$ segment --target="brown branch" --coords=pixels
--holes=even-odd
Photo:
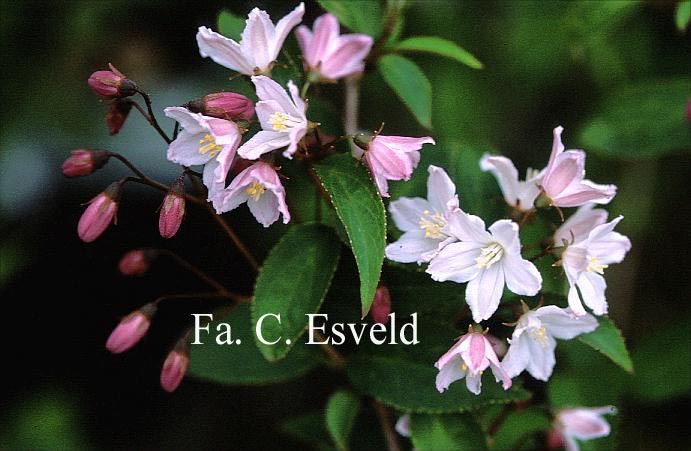
[[[381,428],[386,440],[388,451],[401,451],[401,448],[398,442],[398,437],[394,427],[391,415],[391,411],[384,405],[378,401],[373,399],[372,404],[377,414]]]

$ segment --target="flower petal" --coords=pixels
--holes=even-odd
[[[213,31],[206,27],[199,27],[196,37],[201,57],[210,57],[213,61],[222,66],[246,75],[252,75],[254,67],[253,61],[249,61],[243,53],[240,44]]]
[[[472,242],[477,243],[483,246],[492,242],[492,236],[485,229],[485,224],[483,220],[477,216],[469,214],[458,208],[449,213],[446,225],[443,230],[446,234],[453,236],[462,241]]]
[[[594,272],[583,272],[579,278],[577,285],[582,297],[583,302],[591,309],[595,315],[603,315],[608,313],[608,306],[605,295],[606,285],[604,277]]]
[[[607,211],[602,209],[594,209],[594,204],[586,204],[581,207],[558,228],[554,235],[554,242],[560,247],[565,239],[569,243],[574,243],[582,241],[587,238],[591,230],[596,226],[605,223],[607,219]]]
[[[421,231],[420,220],[425,211],[430,211],[432,208],[428,201],[422,198],[414,198],[402,197],[389,203],[389,212],[398,229],[405,231]]]
[[[373,43],[373,39],[369,36],[362,34],[350,34],[348,35],[343,35],[338,38],[336,46],[332,48],[330,53],[322,63],[320,69],[320,74],[327,79],[335,80],[364,71],[364,60],[370,52]]]
[[[460,355],[455,355],[450,361],[440,368],[436,378],[436,387],[439,392],[442,393],[454,382],[461,379],[466,376],[466,372],[463,371],[461,367],[462,363],[462,359]]]
[[[548,334],[556,338],[563,339],[571,339],[582,334],[594,331],[598,326],[598,321],[592,315],[588,314],[581,316],[576,315],[569,309],[563,309],[553,305],[538,308],[534,314],[539,317]]]
[[[240,44],[243,55],[252,60],[253,68],[264,70],[272,63],[275,58],[273,51],[275,36],[275,31],[274,26],[267,12],[255,7],[249,14],[246,22],[246,26],[242,33],[242,38]]]
[[[237,151],[240,156],[245,159],[252,160],[258,159],[261,155],[286,146],[290,145],[290,136],[286,133],[267,131],[260,131],[241,146]]]
[[[390,260],[402,263],[406,263],[419,262],[423,261],[422,254],[435,251],[439,245],[439,241],[434,239],[425,238],[424,231],[420,230],[414,230],[403,234],[397,241],[386,246],[385,251],[386,257]]]
[[[521,336],[512,339],[508,350],[504,358],[501,363],[504,369],[510,377],[516,377],[527,368],[530,357],[530,348],[528,343],[531,339],[528,335],[522,334]]]
[[[480,272],[476,259],[480,255],[481,244],[470,242],[454,242],[446,245],[431,261],[426,271],[436,281],[445,281],[449,280],[459,283],[465,283],[477,277]]]
[[[530,358],[527,367],[527,371],[535,378],[543,381],[547,381],[551,375],[556,362],[555,356],[556,340],[548,335],[546,343],[539,342],[533,339],[527,341],[530,354]]]
[[[485,152],[480,161],[480,167],[482,171],[490,171],[497,180],[505,200],[510,206],[516,206],[519,198],[518,189],[518,183],[519,179],[518,172],[511,160],[502,156],[491,156]]]
[[[183,129],[176,139],[170,143],[167,152],[167,159],[174,163],[186,166],[193,166],[207,163],[211,158],[210,153],[203,154],[199,152],[199,140],[203,135],[199,133],[195,134],[190,133]]]
[[[458,207],[458,200],[456,194],[456,187],[446,172],[442,168],[431,165],[428,168],[429,175],[427,181],[427,199],[436,212],[443,213],[449,209],[449,203],[455,201],[454,209]]]
[[[275,60],[278,55],[279,54],[285,40],[292,29],[301,22],[305,11],[304,4],[301,2],[295,9],[279,20],[275,27],[274,40],[272,50],[272,60]]]
[[[542,284],[542,276],[532,262],[521,258],[520,254],[515,255],[505,255],[501,262],[504,271],[504,275],[508,289],[515,294],[530,296],[537,294],[541,288]]]
[[[488,268],[481,270],[476,277],[469,282],[466,288],[466,300],[471,310],[474,322],[479,322],[483,320],[489,319],[498,307],[503,292],[504,284],[504,274],[500,265],[494,264]],[[454,244],[450,244],[446,249]]]

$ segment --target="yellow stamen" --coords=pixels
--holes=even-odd
[[[212,157],[215,157],[220,151],[223,147],[222,145],[216,144],[215,138],[211,135],[207,133],[203,138],[199,140],[200,146],[197,152],[203,155],[207,153]]]
[[[441,230],[446,224],[444,219],[441,214],[435,212],[433,213],[427,210],[425,210],[420,218],[419,223],[420,228],[424,230],[426,238],[432,238],[437,239],[441,238],[445,236]]]
[[[546,330],[544,326],[539,327],[541,328],[532,328],[530,332],[535,341],[537,341],[542,347],[546,347],[548,343],[548,337],[546,333]]]
[[[282,112],[276,111],[269,117],[268,122],[272,127],[274,131],[285,132],[292,128],[297,126],[301,124],[300,119],[294,117]]]
[[[590,262],[587,268],[587,272],[595,272],[602,275],[604,273],[604,269],[608,268],[608,265],[604,264],[604,265],[597,264],[598,260],[596,257],[590,257]]]
[[[464,361],[461,366],[462,371],[467,371],[468,369],[468,367],[466,363]]]
[[[246,192],[254,201],[258,201],[265,191],[265,187],[260,182],[254,181],[246,188]]]
[[[495,242],[486,247],[482,248],[481,251],[480,256],[475,259],[478,267],[482,269],[487,269],[502,258],[504,251],[503,247],[499,244]]]

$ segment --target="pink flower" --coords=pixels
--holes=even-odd
[[[175,391],[181,382],[185,375],[189,366],[189,356],[187,350],[188,346],[186,341],[187,339],[185,336],[168,355],[163,365],[160,377],[160,382],[163,389],[168,392],[172,392]]]
[[[142,275],[147,272],[153,260],[156,256],[156,251],[148,249],[134,249],[127,252],[120,260],[118,266],[120,273],[126,276],[137,276]]]
[[[443,392],[454,382],[465,377],[467,389],[478,396],[481,391],[481,375],[490,366],[497,382],[503,382],[503,389],[508,390],[513,382],[500,363],[491,343],[487,338],[484,333],[479,330],[479,325],[475,329],[469,325],[468,333],[464,335],[434,364],[439,371],[436,380],[436,387],[439,392]]]
[[[250,121],[255,114],[254,103],[245,96],[237,93],[229,92],[220,92],[207,95],[200,99],[190,102],[187,106],[190,110],[197,113],[201,113],[206,116],[214,117],[223,119],[234,120],[240,119],[246,121]]]
[[[106,71],[97,71],[91,74],[88,80],[88,84],[95,93],[105,99],[111,99],[130,96],[135,94],[137,89],[135,84],[113,66],[109,64],[110,70]]]
[[[372,47],[373,41],[372,37],[362,34],[348,34],[340,35],[340,27],[336,17],[328,13],[321,16],[314,21],[313,32],[303,25],[297,28],[295,33],[302,51],[306,69],[316,74],[323,80],[332,81],[364,71],[364,60]]]
[[[491,156],[488,154],[484,154],[480,161],[480,166],[482,171],[489,171],[494,175],[498,182],[504,198],[507,204],[520,211],[527,211],[532,209],[535,200],[540,193],[539,183],[541,182],[544,171],[537,171],[531,168],[526,171],[526,177],[524,181],[519,180],[518,171],[511,160],[502,156]]]
[[[599,185],[584,179],[585,171],[585,153],[581,150],[565,150],[561,140],[562,126],[555,128],[553,132],[553,147],[549,162],[545,170],[541,186],[544,193],[536,201],[537,206],[575,207],[589,203],[608,204],[616,194],[616,185]]]
[[[382,197],[389,197],[387,180],[409,180],[420,159],[420,150],[423,144],[435,144],[434,140],[430,137],[415,138],[411,137],[385,136],[377,134],[370,138],[364,135],[359,135],[354,140],[358,146],[364,150],[364,160],[369,168],[373,178]],[[355,156],[360,158],[361,154]]]
[[[103,192],[90,201],[89,205],[81,217],[78,224],[78,236],[85,242],[91,242],[98,238],[106,229],[114,219],[117,212],[121,186],[119,182],[114,182]]]
[[[106,343],[106,347],[111,353],[118,354],[124,352],[130,349],[142,339],[148,330],[153,316],[157,307],[153,304],[147,304],[140,309],[133,312],[121,320],[117,327],[113,330]]]
[[[278,219],[279,214],[283,214],[283,222],[287,224],[290,220],[290,216],[285,199],[285,190],[276,171],[270,164],[259,161],[237,175],[226,189],[216,195],[212,200],[214,206],[218,214],[233,210],[241,204],[246,202],[250,210],[257,220],[266,228]]]
[[[390,293],[387,287],[383,285],[379,285],[376,290],[374,299],[370,310],[370,314],[373,320],[378,323],[385,324],[389,323],[389,314],[391,311],[391,298]]]
[[[108,152],[104,151],[79,149],[71,151],[71,156],[63,163],[62,168],[63,175],[67,177],[77,177],[89,175],[102,167],[108,162],[109,158]]]
[[[159,231],[162,238],[172,238],[177,232],[182,222],[185,212],[184,182],[184,178],[179,178],[174,184],[164,199],[160,209],[159,224]]]
[[[576,408],[562,409],[557,413],[554,424],[554,429],[563,439],[566,451],[579,451],[579,446],[576,440],[591,440],[609,435],[610,431],[610,425],[601,416],[605,414],[616,414],[616,409],[612,406],[594,408]]]

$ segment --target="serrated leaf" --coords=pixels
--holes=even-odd
[[[427,128],[431,128],[432,96],[432,87],[427,77],[417,65],[408,59],[398,55],[389,54],[381,57],[377,64],[380,73],[385,81],[413,114],[419,123]]]
[[[376,39],[381,33],[383,29],[383,15],[379,0],[361,0],[357,1],[339,0],[317,0],[322,8],[336,16],[341,24],[355,32],[367,34]]]
[[[296,343],[306,329],[308,322],[307,314],[317,312],[328,289],[339,260],[341,244],[330,228],[317,224],[293,226],[272,250],[262,266],[257,279],[252,306],[252,324],[255,329],[260,318],[267,314],[280,315],[280,324],[275,317],[269,317],[263,322],[261,330],[264,341],[277,343],[271,345],[264,344],[256,337],[255,342],[265,358],[271,361],[283,358]]]
[[[691,149],[691,136],[689,132],[689,125],[685,116],[687,100],[691,92],[688,77],[677,79],[654,79],[627,86],[610,94],[603,103],[599,111],[580,132],[580,140],[583,147],[589,151],[597,152],[608,157],[616,157],[628,159],[660,156],[671,152]]]
[[[240,305],[229,314],[211,323],[209,329],[213,334],[208,338],[201,337],[204,345],[191,345],[190,374],[194,377],[219,383],[245,385],[257,385],[280,382],[299,377],[323,362],[322,353],[313,347],[299,343],[287,358],[279,362],[272,363],[267,361],[253,344],[254,332],[251,328],[249,305]],[[217,326],[221,322],[228,322],[231,326],[232,340],[241,339],[241,345],[219,345],[212,338]]]
[[[219,15],[217,20],[218,28],[218,32],[223,35],[238,42],[241,38],[242,31],[244,30],[246,24],[246,20],[227,10],[222,10]]]
[[[333,156],[315,165],[315,169],[336,210],[337,214],[346,230],[357,265],[360,278],[360,296],[362,308],[361,313],[364,318],[371,306],[380,276],[386,242],[386,219],[383,203],[366,169],[349,155],[343,154]]]
[[[435,36],[415,36],[404,40],[398,43],[395,48],[396,51],[409,52],[419,52],[435,54],[441,56],[452,59],[468,66],[474,69],[482,69],[484,66],[478,59],[469,52],[451,41]]]
[[[485,438],[480,427],[470,414],[440,415],[429,415],[415,414],[410,417],[410,437],[416,450],[424,451],[441,450],[453,450],[462,451],[466,450],[479,451],[486,449]]]
[[[633,373],[633,365],[621,332],[608,317],[598,317],[599,325],[595,331],[579,336],[578,340],[584,343],[608,357],[611,360],[629,373]]]
[[[281,425],[281,430],[295,438],[311,445],[315,448],[321,451],[330,451],[334,448],[329,439],[329,435],[325,427],[324,415],[317,413],[312,413],[303,415],[285,420]]]
[[[681,32],[685,32],[691,20],[691,0],[683,0],[678,3],[675,14],[675,22],[677,29]]]
[[[339,449],[344,450],[348,448],[348,442],[349,436],[360,408],[360,399],[353,393],[346,390],[340,390],[332,395],[327,402],[325,419],[328,432]]]

